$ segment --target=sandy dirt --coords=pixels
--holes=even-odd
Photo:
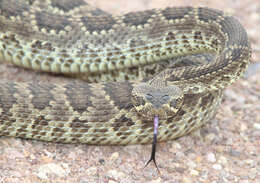
[[[114,14],[120,14],[132,11],[139,11],[154,8],[161,8],[169,6],[206,6],[223,10],[237,17],[246,28],[253,48],[252,62],[244,78],[226,89],[223,101],[216,117],[212,120],[201,130],[201,138],[194,133],[174,141],[159,143],[157,147],[157,161],[161,174],[159,175],[153,164],[143,169],[144,165],[149,158],[151,150],[151,145],[116,146],[97,146],[47,143],[43,142],[3,137],[0,138],[0,182],[6,183],[29,182],[67,182],[90,183],[94,182],[107,183],[130,183],[134,182],[141,183],[146,182],[159,183],[163,182],[170,183],[232,183],[260,183],[260,79],[260,0],[225,0],[221,1],[213,0],[203,1],[199,0],[95,0],[88,0],[92,5]],[[61,82],[65,79],[58,77],[51,77],[46,74],[37,73],[0,63],[0,78],[18,81],[33,80],[42,80],[52,82]]]

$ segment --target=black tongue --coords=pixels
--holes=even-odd
[[[154,132],[153,137],[152,150],[150,158],[146,164],[144,168],[152,161],[153,161],[159,173],[160,173],[160,172],[156,163],[155,157],[156,149],[157,135],[159,122],[159,118],[160,117],[156,116],[154,118]]]

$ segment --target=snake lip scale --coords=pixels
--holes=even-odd
[[[221,11],[209,8],[177,7],[171,7],[163,9],[154,9],[141,12],[133,12],[118,16],[110,14],[99,9],[90,6],[82,0],[49,0],[45,1],[35,0],[0,0],[0,61],[9,63],[24,68],[76,77],[86,81],[71,81],[63,83],[37,83],[33,81],[19,82],[13,82],[0,79],[0,136],[9,136],[55,142],[68,143],[81,143],[107,145],[144,144],[153,142],[153,117],[158,114],[160,120],[157,137],[158,141],[172,140],[187,134],[200,127],[214,117],[222,97],[223,89],[237,80],[244,72],[250,60],[251,54],[251,47],[245,30],[236,18]]]

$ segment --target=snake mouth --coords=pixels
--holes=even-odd
[[[157,109],[155,108],[151,109],[150,114],[151,118],[150,116],[151,120],[155,121],[156,118],[160,118],[160,120],[167,120],[171,115],[170,116],[169,112],[167,112],[168,110],[162,107]]]

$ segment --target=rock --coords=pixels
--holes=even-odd
[[[47,164],[45,164],[39,167],[38,170],[37,176],[42,179],[48,179],[48,174],[54,174],[55,176],[64,177],[69,173],[69,170],[68,169],[64,169],[64,166],[60,165],[62,164],[49,163]]]
[[[190,172],[190,174],[194,176],[198,176],[199,175],[199,171],[192,169]]]
[[[255,129],[260,130],[260,123],[254,123],[253,126]]]
[[[109,180],[108,183],[118,183],[112,180]]]
[[[223,167],[219,164],[215,164],[211,167],[213,167],[213,169],[217,170],[221,170],[222,168]]]
[[[254,180],[258,173],[259,172],[255,169],[257,168],[252,168],[249,172],[248,176],[249,176],[250,179]]]
[[[92,175],[92,176],[96,174],[97,172],[97,168],[95,167],[90,167],[92,168],[88,168],[86,171],[87,175]]]
[[[248,126],[245,124],[241,124],[240,129],[243,133],[244,132],[248,129]]]
[[[216,158],[214,153],[209,153],[207,156],[207,160],[212,163],[215,163],[216,162]]]
[[[117,159],[118,159],[119,155],[119,153],[118,152],[114,152],[110,157],[110,160],[114,160],[113,161]]]
[[[161,178],[160,177],[155,180],[153,180],[149,183],[162,183],[163,182]]]
[[[169,150],[171,153],[174,153],[182,148],[180,144],[177,142],[173,142],[172,145]]]
[[[229,154],[234,157],[239,157],[241,154],[241,152],[233,149],[230,149]]]
[[[218,162],[222,164],[223,165],[227,164],[227,158],[223,156],[220,156]]]
[[[183,177],[182,180],[184,183],[192,183],[193,181],[188,177]]]
[[[107,176],[116,180],[119,181],[126,177],[126,176],[127,175],[122,172],[120,172],[116,170],[110,170],[107,172]]]

